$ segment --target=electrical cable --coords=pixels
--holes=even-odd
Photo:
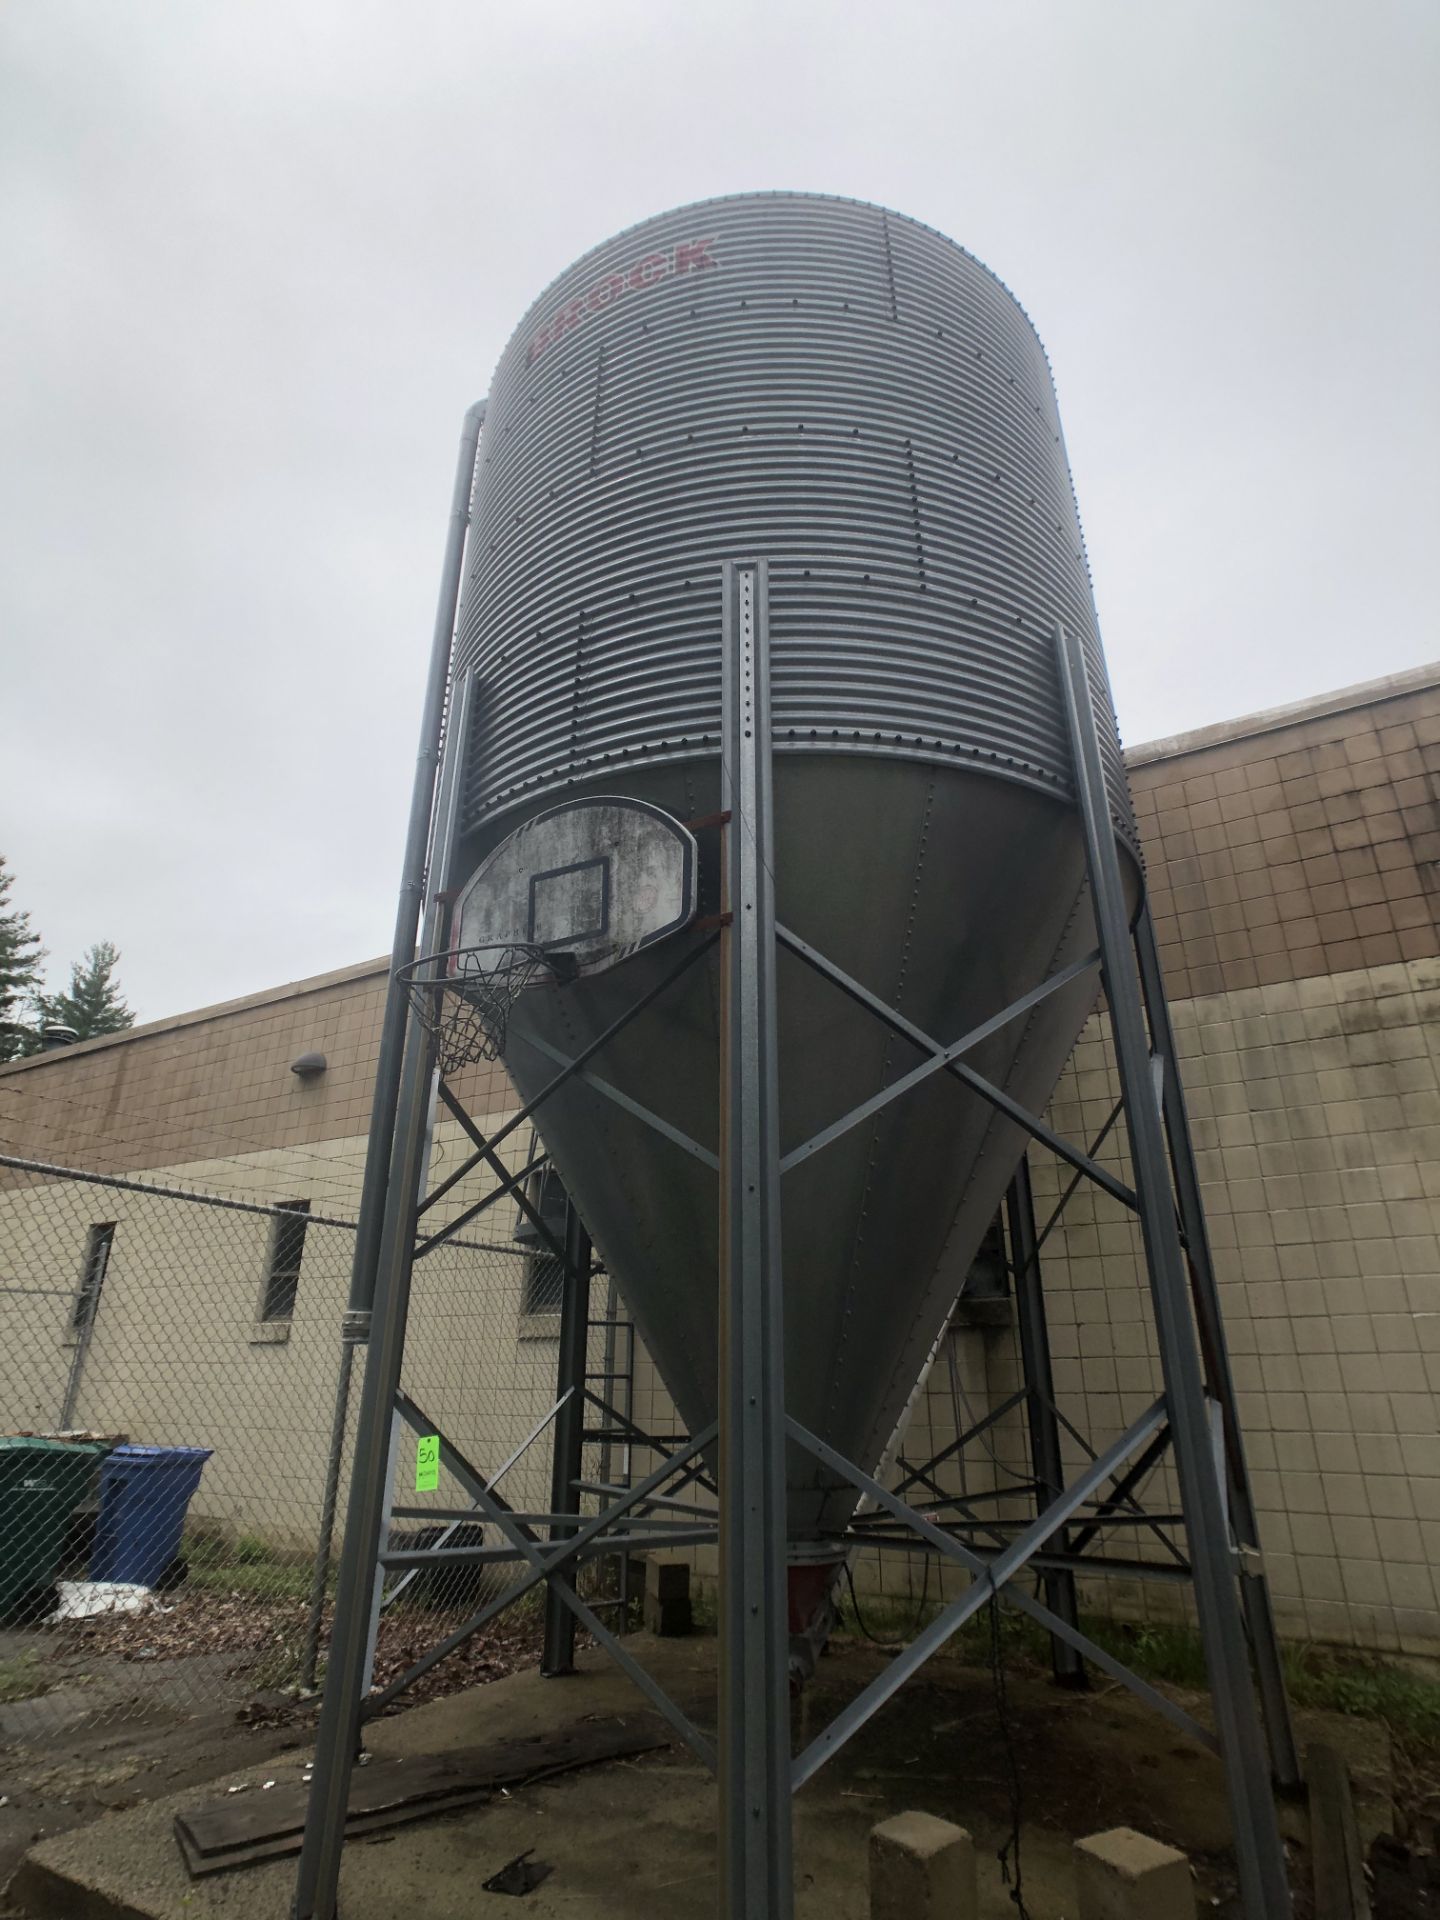
[[[863,1636],[882,1651],[893,1655],[903,1651],[918,1630],[928,1601],[928,1589],[932,1557],[927,1553],[921,1592],[915,1615],[905,1641],[898,1644],[885,1642],[872,1632],[865,1622],[860,1606],[851,1568],[848,1559],[844,1565],[844,1571],[857,1624]]]
[[[966,1432],[977,1424],[972,1406],[960,1382],[952,1342],[947,1351],[950,1369],[950,1378],[953,1418],[957,1435]],[[998,1473],[1028,1488],[1032,1482],[1032,1476],[1018,1472],[1000,1459],[985,1432],[973,1436]],[[964,1448],[957,1457],[963,1462]],[[961,1424],[962,1412],[966,1426]],[[964,1487],[962,1468],[962,1492]]]
[[[1020,1920],[1032,1920],[1023,1896],[1022,1851],[1021,1829],[1023,1814],[1021,1781],[1010,1729],[1004,1661],[1001,1643],[999,1596],[993,1592],[989,1600],[990,1628],[990,1664],[999,1733],[1005,1760],[1009,1793],[1010,1833],[1004,1844],[997,1852],[1002,1878]]]

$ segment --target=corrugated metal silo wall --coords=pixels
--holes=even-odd
[[[460,624],[460,664],[478,668],[481,695],[467,761],[466,828],[496,823],[604,770],[718,751],[720,561],[762,554],[772,563],[775,740],[780,750],[851,750],[971,764],[1068,795],[1068,760],[1050,647],[1057,619],[1084,633],[1098,688],[1105,678],[1078,521],[1046,356],[1024,312],[1002,283],[957,245],[914,221],[863,203],[781,193],[712,201],[662,215],[605,242],[563,275],[530,311],[502,358],[491,393]],[[1116,820],[1133,835],[1117,740],[1105,739]]]

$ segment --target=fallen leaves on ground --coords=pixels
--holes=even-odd
[[[293,1645],[298,1660],[308,1613],[305,1603],[292,1597],[273,1599],[246,1593],[195,1589],[169,1595],[160,1608],[140,1615],[101,1615],[89,1620],[59,1623],[54,1629],[50,1658],[113,1656],[123,1660],[173,1660],[225,1653],[252,1654]]]
[[[58,1660],[110,1658],[125,1662],[171,1662],[218,1655],[234,1655],[225,1677],[248,1682],[270,1696],[280,1689],[298,1692],[309,1614],[308,1602],[292,1596],[270,1598],[252,1593],[194,1589],[171,1594],[162,1608],[139,1616],[107,1615],[88,1620],[61,1623],[49,1631],[48,1658]],[[538,1662],[542,1634],[539,1619],[529,1612],[521,1618],[502,1615],[427,1672],[395,1702],[394,1711],[503,1677]],[[376,1650],[373,1684],[381,1689],[464,1622],[467,1612],[399,1605],[382,1616]],[[334,1610],[327,1604],[322,1623],[320,1654],[322,1669]],[[282,1711],[271,1697],[260,1703],[267,1718]],[[214,1705],[212,1683],[206,1680],[204,1704]]]

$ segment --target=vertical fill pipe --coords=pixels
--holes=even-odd
[[[381,1298],[382,1335],[365,1369],[326,1686],[317,1736],[316,1760],[292,1911],[297,1920],[334,1920],[349,1784],[358,1735],[370,1601],[380,1543],[393,1402],[400,1376],[430,1092],[430,1049],[395,972],[414,958],[425,893],[453,638],[478,445],[486,402],[474,403],[464,415],[436,613],[392,947],[392,966],[382,1027],[348,1307],[342,1332],[351,1342],[369,1341],[375,1300]],[[350,1368],[342,1364],[337,1393],[329,1472],[337,1481],[324,1500],[333,1518],[345,1424],[341,1393],[348,1402]],[[324,1572],[317,1554],[317,1592],[322,1605]]]
[[[444,733],[445,705],[479,440],[487,402],[472,403],[463,420],[435,618],[391,954],[391,969],[381,1029],[348,1299],[341,1326],[341,1343],[301,1672],[301,1685],[312,1690],[317,1683],[319,1646],[330,1570],[356,1347],[368,1341],[408,1007],[407,997],[395,974],[413,959],[427,881],[427,856],[436,809],[436,783]],[[451,715],[455,748],[450,764],[457,767],[466,709],[457,700]],[[451,774],[452,808],[455,800],[455,776]],[[429,876],[433,894],[436,875]]]

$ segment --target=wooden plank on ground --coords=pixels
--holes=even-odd
[[[302,1833],[291,1832],[242,1844],[219,1853],[200,1854],[178,1816],[173,1826],[181,1854],[193,1878],[294,1855],[300,1851]],[[378,1833],[389,1827],[489,1803],[496,1795],[491,1789],[475,1789],[436,1797],[409,1806],[403,1804],[367,1814],[352,1814],[346,1823],[346,1841]]]
[[[1369,1920],[1371,1910],[1348,1767],[1337,1748],[1315,1741],[1307,1748],[1306,1769],[1310,1808],[1315,1920]]]
[[[346,1824],[346,1838],[488,1800],[498,1788],[519,1786],[571,1770],[668,1746],[669,1734],[653,1716],[634,1715],[435,1755],[375,1760],[353,1774]],[[175,1832],[192,1877],[299,1851],[310,1788],[304,1783],[222,1799],[175,1817]]]

